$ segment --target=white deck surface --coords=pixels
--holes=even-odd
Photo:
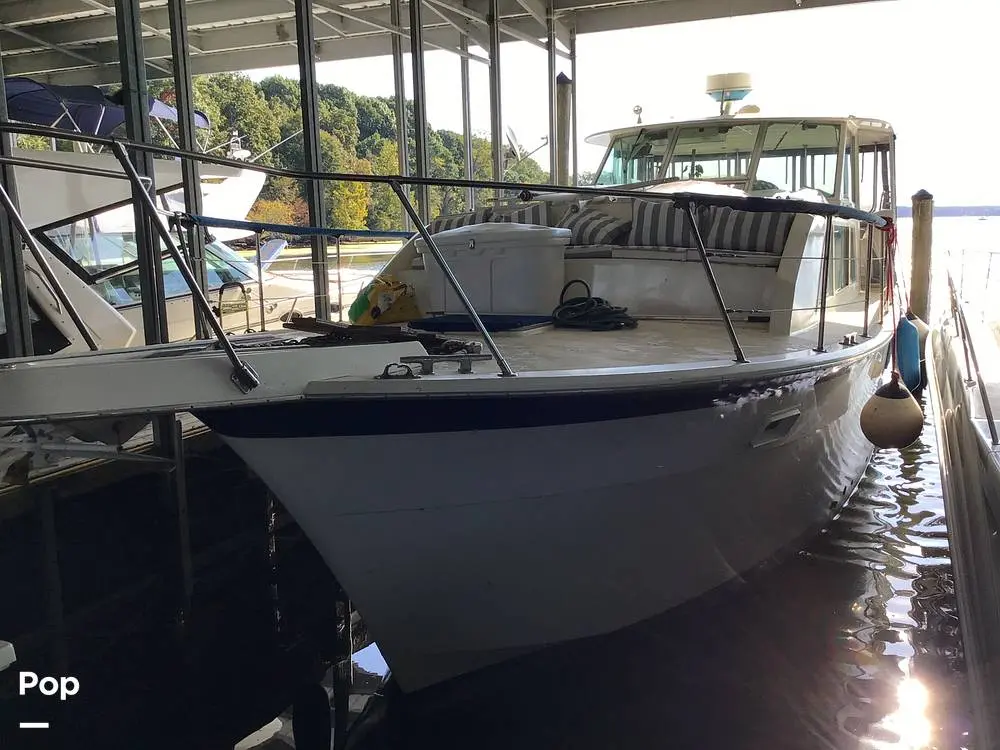
[[[523,371],[560,370],[699,362],[734,359],[734,352],[723,321],[688,321],[639,318],[638,328],[613,331],[595,331],[547,326],[524,331],[495,333],[493,338],[514,369]],[[787,337],[771,335],[767,323],[735,322],[734,326],[739,343],[748,359],[785,354],[816,348],[819,328],[815,325],[798,335]],[[863,300],[851,305],[840,299],[842,306],[829,309],[826,323],[825,344],[831,347],[851,332],[861,334],[863,322]],[[877,302],[872,302],[871,331],[877,330]],[[477,335],[453,334],[457,338],[483,341]]]

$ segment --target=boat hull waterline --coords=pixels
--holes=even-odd
[[[879,336],[811,367],[770,379],[693,385],[674,384],[627,396],[609,390],[566,394],[500,394],[451,397],[322,399],[237,410],[204,411],[198,415],[238,453],[288,507],[361,612],[401,688],[409,692],[550,644],[611,632],[662,613],[740,576],[824,525],[838,512],[862,476],[873,448],[859,428],[860,411],[876,387],[886,362],[888,338]]]

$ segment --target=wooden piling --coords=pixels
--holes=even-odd
[[[561,72],[556,79],[557,96],[556,109],[557,114],[556,127],[556,172],[554,184],[563,185],[570,185],[570,151],[572,107],[572,87],[576,84]]]
[[[909,300],[911,312],[924,321],[929,320],[929,297],[931,270],[933,207],[933,197],[927,190],[920,190],[912,196],[912,233],[911,256],[911,278]]]

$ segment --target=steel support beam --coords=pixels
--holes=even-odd
[[[569,46],[569,31],[565,24],[553,18],[554,4],[543,0],[517,0],[517,4],[536,20],[541,27],[545,27],[547,30],[551,27],[558,40],[565,45]]]
[[[414,122],[415,164],[415,175],[421,177],[429,177],[429,161],[427,141],[426,89],[425,82],[423,33],[422,18],[422,0],[409,0],[410,47],[412,71]],[[427,185],[419,185],[416,190],[419,215],[425,225],[430,221],[429,189]]]
[[[540,39],[542,35],[537,28],[537,22],[533,17],[522,17],[499,22],[499,31],[503,34],[517,40],[531,44],[542,49],[546,49],[546,43]],[[439,7],[449,9],[461,16],[485,26],[489,24],[489,14],[483,14],[468,7],[459,0],[426,0]],[[504,10],[510,6],[506,3],[497,17],[502,18]],[[544,29],[545,23],[545,17],[543,14],[540,23]],[[568,53],[559,50],[559,54],[568,57]]]
[[[0,210],[0,295],[3,317],[6,324],[6,351],[0,350],[0,356],[21,357],[33,354],[33,349],[24,264],[22,250],[23,244],[20,236],[6,211]],[[0,180],[15,206],[18,206],[14,167],[8,164],[0,165]],[[0,122],[8,122],[3,66],[0,61]],[[12,134],[0,134],[0,156],[11,157],[15,138]]]
[[[397,142],[399,174],[405,176],[409,175],[408,142],[408,131],[406,111],[405,77],[402,40],[401,36],[393,35],[391,40],[394,78],[394,99],[397,129]],[[401,23],[400,0],[391,0],[390,15],[392,25],[399,27]],[[406,212],[402,211],[404,229],[410,230],[410,217]]]
[[[151,153],[135,150],[127,156],[136,173],[136,179],[131,183],[144,339],[147,345],[170,341],[166,313],[160,238],[156,231],[158,219],[147,208],[156,201],[154,166]],[[127,138],[138,143],[152,143],[145,64],[143,50],[140,0],[115,0],[115,20],[118,31],[119,62]],[[159,415],[152,420],[153,453],[172,461],[176,456],[175,451],[180,439],[176,419],[169,415]],[[163,502],[169,507],[175,495],[171,477],[165,474],[158,488]],[[140,177],[148,179],[148,195],[144,195]],[[120,160],[127,157],[123,147],[118,153]]]
[[[548,104],[549,126],[548,146],[550,166],[549,175],[549,184],[556,184],[558,171],[557,114],[557,87],[556,83],[557,69],[557,49],[556,26],[551,0],[548,4],[546,20],[547,36],[548,80]]]
[[[463,57],[460,62],[462,108],[464,157],[464,174],[466,179],[470,180],[474,179],[471,114],[470,79],[469,60]],[[466,190],[466,210],[471,211],[476,209],[476,190],[469,186]],[[464,49],[468,47],[468,39],[462,36],[461,44]]]
[[[126,134],[130,140],[141,143],[153,143],[149,120],[148,95],[142,46],[142,31],[139,0],[116,0],[116,21],[118,28],[120,67],[126,122]],[[152,219],[145,210],[140,196],[136,195],[137,187],[133,187],[133,204],[137,244],[140,293],[142,298],[143,330],[146,345],[169,341],[164,298],[163,277],[159,243],[151,224]],[[130,157],[140,177],[149,178],[149,195],[155,197],[154,169],[151,154],[135,150]]]
[[[303,168],[308,171],[319,172],[324,170],[320,140],[315,55],[315,36],[313,22],[312,0],[295,0],[296,35],[298,56],[305,164]],[[315,314],[318,319],[329,320],[331,315],[326,235],[311,237],[313,279],[314,283]],[[325,222],[324,183],[310,179],[307,184],[307,199],[310,226],[321,227]]]
[[[501,103],[500,36],[499,20],[500,16],[500,0],[489,0],[488,28],[489,32],[489,54],[490,58],[489,77],[492,149],[493,163],[493,178],[499,181],[504,179],[503,138]]]
[[[198,151],[194,116],[194,99],[192,83],[189,71],[189,50],[187,20],[187,0],[168,0],[168,9],[170,16],[170,36],[173,52],[174,89],[178,116],[179,148],[190,151]],[[202,292],[208,293],[207,269],[205,259],[205,234],[202,228],[192,225],[187,231],[187,244],[191,269]],[[200,215],[203,211],[200,166],[197,161],[185,158],[182,162],[182,180],[185,206],[189,212]],[[211,331],[198,305],[193,302],[196,337],[202,339],[210,337]],[[258,293],[263,295],[263,288],[260,284]]]

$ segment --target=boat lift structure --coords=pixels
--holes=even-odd
[[[301,93],[305,171],[322,172],[318,122],[316,68],[319,62],[392,55],[397,123],[405,120],[404,53],[411,52],[414,115],[415,177],[428,177],[427,126],[424,66],[424,49],[449,50],[460,56],[465,141],[465,179],[471,179],[469,64],[474,61],[489,66],[493,180],[503,181],[503,129],[500,65],[502,43],[516,40],[547,50],[549,131],[551,182],[576,183],[576,45],[577,35],[678,22],[886,0],[578,0],[381,0],[339,3],[328,0],[36,0],[30,3],[0,0],[0,58],[3,76],[29,76],[52,85],[121,83],[126,114],[126,139],[151,143],[147,80],[173,78],[180,128],[179,149],[196,150],[191,76],[298,63]],[[18,249],[3,241],[4,313],[12,331],[10,356],[30,351],[25,308],[18,303]],[[313,237],[312,256],[317,316],[328,317],[330,308],[326,237]],[[190,212],[201,214],[197,166],[186,163],[184,190]],[[146,342],[165,341],[163,314],[152,304],[144,313]],[[308,189],[309,225],[319,226],[324,199],[317,181]],[[140,261],[144,299],[154,299],[157,270],[147,261]],[[407,139],[403,133],[398,138],[399,174],[407,175]],[[148,155],[136,155],[136,170],[145,178],[152,171]],[[570,88],[567,111],[560,111],[557,79]],[[416,188],[421,219],[428,221],[425,187]],[[193,258],[200,258],[198,237],[191,235]],[[0,96],[0,120],[6,120],[5,96]],[[154,243],[151,227],[139,238]],[[3,180],[16,201],[16,189]],[[558,144],[560,132],[570,143]],[[559,127],[560,115],[570,126]],[[10,238],[3,218],[0,228]]]

